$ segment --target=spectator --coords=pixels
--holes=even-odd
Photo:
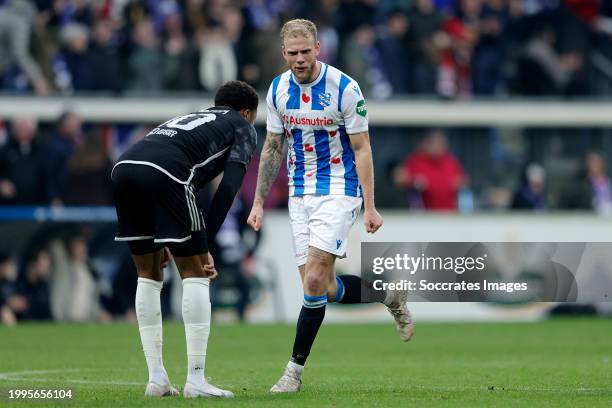
[[[50,256],[47,250],[39,250],[26,259],[24,271],[18,280],[17,287],[17,293],[23,300],[23,307],[17,311],[17,316],[19,320],[47,320],[51,318],[49,281],[51,273],[51,265]]]
[[[525,95],[557,95],[565,93],[569,88],[574,75],[582,66],[582,60],[575,54],[560,55],[557,50],[557,31],[551,24],[543,24],[527,43],[519,62],[519,92]]]
[[[406,36],[409,25],[405,12],[401,9],[397,8],[390,11],[385,20],[385,24],[380,34],[378,42],[378,46],[386,75],[390,83],[391,89],[394,95],[407,93],[408,89],[406,71],[413,63],[404,52],[403,47],[403,41]]]
[[[165,62],[164,55],[160,48],[160,40],[156,34],[151,20],[145,19],[137,23],[132,30],[132,38],[134,45],[127,59],[127,77],[126,90],[141,93],[158,93],[163,89],[166,77],[166,71],[168,64]]]
[[[512,209],[521,210],[525,210],[544,211],[547,206],[545,192],[545,171],[543,167],[536,163],[531,163],[526,166],[521,177],[521,184],[515,192],[513,198],[511,206]]]
[[[171,90],[193,90],[197,85],[195,63],[196,65],[196,51],[184,33],[183,18],[178,7],[172,2],[165,10],[163,17],[163,46],[166,63],[170,65],[167,76],[165,80],[165,88]]]
[[[346,65],[345,72],[361,84],[361,89],[364,94],[369,94],[376,98],[385,98],[391,95],[391,88],[386,77],[381,57],[376,46],[377,35],[373,26],[364,25],[354,30],[351,36],[345,41],[343,52]]]
[[[89,30],[87,26],[79,23],[71,23],[62,28],[61,33],[61,38],[63,46],[60,54],[55,58],[54,65],[55,73],[57,78],[65,78],[64,80],[57,83],[58,87],[62,88],[66,91],[81,91],[95,89],[94,85],[98,79],[94,76],[96,68],[93,67],[89,52]]]
[[[83,137],[83,141],[76,149],[68,163],[69,176],[63,199],[66,205],[107,205],[112,204],[111,180],[109,176],[112,168],[112,164],[104,146],[100,127],[90,131]]]
[[[69,162],[75,151],[77,146],[82,144],[82,121],[79,115],[74,112],[69,111],[62,114],[58,122],[58,127],[56,135],[52,138],[49,144],[48,162],[49,190],[50,201],[53,206],[63,206],[70,175],[69,170]]]
[[[582,168],[578,173],[574,180],[565,183],[560,195],[559,208],[570,210],[593,210],[603,215],[612,215],[612,184],[606,170],[606,166],[604,158],[602,154],[597,152],[590,152],[584,158]]]
[[[236,58],[231,41],[226,37],[222,28],[215,28],[208,31],[205,36],[201,38],[200,65],[200,81],[202,86],[211,93],[225,82],[236,79],[238,74],[238,70]]]
[[[97,281],[97,273],[93,268],[89,260],[87,243],[82,236],[76,235],[63,240],[54,240],[51,245],[51,251],[54,273],[51,292],[52,300],[51,300],[53,315],[57,320],[85,322],[90,321],[108,321],[108,314],[100,307],[100,293]]]
[[[474,47],[477,41],[477,35],[472,26],[467,24],[459,18],[453,18],[445,22],[444,29],[451,39],[450,45],[443,51],[440,64],[438,68],[437,89],[438,94],[446,98],[453,99],[466,99],[472,96],[472,60]]]
[[[458,194],[460,189],[467,184],[468,178],[460,163],[448,150],[448,143],[445,135],[442,131],[434,130],[421,142],[419,150],[408,156],[404,162],[395,172],[394,177],[396,184],[400,187],[408,190],[413,189],[420,193],[423,208],[427,210],[450,211],[458,211]]]
[[[115,33],[112,20],[104,19],[100,19],[95,24],[92,31],[93,39],[89,53],[88,61],[91,72],[91,76],[95,79],[89,89],[93,91],[106,91],[119,92],[122,87],[121,66],[117,44],[115,44]]]
[[[2,325],[11,326],[15,325],[17,321],[15,314],[11,306],[14,300],[15,294],[16,266],[15,260],[8,253],[0,252],[0,322]]]
[[[503,0],[485,0],[483,7],[478,16],[478,23],[479,40],[474,53],[473,70],[473,84],[474,94],[479,95],[494,95],[502,83],[502,72],[506,55],[506,41],[504,37],[508,17],[504,2]]]
[[[42,205],[48,203],[47,184],[47,178],[45,166],[45,150],[35,138],[36,128],[36,122],[29,118],[18,118],[13,122],[11,132],[11,140],[0,151],[0,204],[25,205]]]
[[[590,187],[593,207],[596,212],[605,215],[612,215],[612,185],[609,177],[606,171],[606,163],[603,156],[599,153],[595,152],[591,152],[586,157],[586,161],[587,179]]]
[[[441,50],[450,46],[450,37],[442,29],[444,17],[435,9],[432,0],[416,0],[410,10],[408,16],[408,31],[405,38],[405,42],[409,71],[409,92],[423,94],[435,94],[436,86],[437,67],[441,57]]]
[[[7,5],[0,9],[0,86],[3,82],[6,89],[7,83],[11,80],[9,72],[13,64],[16,64],[26,75],[37,94],[46,96],[49,92],[49,86],[47,81],[44,77],[39,66],[32,57],[29,52],[31,29],[36,16],[36,8],[29,1],[23,0],[10,0]]]

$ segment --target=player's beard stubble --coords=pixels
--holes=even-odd
[[[316,70],[317,62],[315,59],[312,63],[299,65],[295,64],[291,69],[294,76],[298,81],[298,82],[302,84],[306,84],[311,82],[315,80],[314,74]],[[302,68],[304,69],[297,69]]]

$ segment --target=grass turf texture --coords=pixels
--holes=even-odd
[[[113,406],[182,407],[201,406],[252,407],[275,406],[297,407],[504,406],[612,406],[612,321],[604,319],[578,319],[509,324],[418,324],[415,338],[408,344],[401,343],[391,323],[383,325],[323,325],[305,372],[303,392],[293,395],[270,395],[267,390],[278,378],[290,354],[294,330],[294,326],[236,326],[214,325],[210,339],[206,370],[213,383],[236,392],[235,400],[187,400],[182,398],[146,399],[142,396],[147,377],[136,325],[123,324],[103,325],[69,325],[35,324],[0,329],[0,406]],[[184,384],[186,358],[182,324],[166,322],[164,334],[164,361],[173,383],[181,388]],[[7,390],[11,388],[59,388],[74,389],[73,402],[53,401],[7,401]]]

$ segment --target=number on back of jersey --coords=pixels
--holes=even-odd
[[[178,129],[186,131],[190,131],[204,124],[212,121],[216,119],[216,115],[209,113],[193,113],[191,114],[185,115],[168,120],[151,131],[148,135],[158,134],[165,135],[169,137],[175,136],[178,132],[171,129]]]

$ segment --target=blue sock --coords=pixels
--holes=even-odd
[[[342,280],[339,276],[336,276],[337,290],[336,295],[334,299],[334,303],[339,303],[343,300],[345,292],[345,288],[344,284]]]

